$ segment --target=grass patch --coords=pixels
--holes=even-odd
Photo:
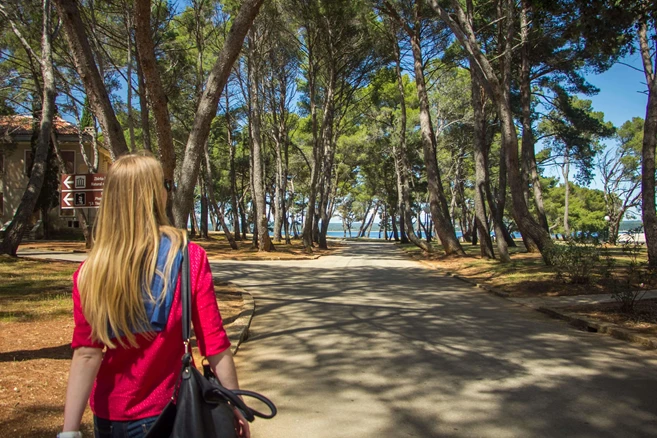
[[[27,260],[8,257],[0,257],[0,276],[3,280],[0,284],[0,321],[9,322],[21,322],[48,319],[63,315],[70,315],[72,307],[71,295],[72,281],[72,274],[78,268],[78,263]]]

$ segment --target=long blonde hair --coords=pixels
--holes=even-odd
[[[153,275],[160,275],[163,279],[165,292],[168,286],[167,282],[176,254],[187,242],[186,232],[170,226],[166,213],[166,194],[162,168],[159,162],[151,156],[130,154],[121,157],[111,165],[106,177],[102,200],[94,230],[94,245],[78,276],[78,284],[83,312],[92,329],[91,340],[103,342],[108,348],[116,348],[115,340],[125,348],[124,336],[130,346],[137,347],[136,337],[132,331],[145,332],[152,335],[144,304],[143,291],[154,301],[150,286]],[[172,241],[163,272],[156,272],[158,251],[162,233]]]

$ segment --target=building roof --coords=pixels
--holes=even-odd
[[[12,115],[10,116],[0,116],[0,138],[9,136],[15,138],[18,136],[32,136],[33,120],[33,116],[17,115]],[[53,126],[57,135],[60,136],[65,135],[78,136],[79,131],[78,127],[56,116],[53,121]]]

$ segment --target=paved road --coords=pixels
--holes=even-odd
[[[268,394],[280,407],[279,417],[270,421],[258,420],[253,424],[254,438],[336,437],[653,437],[657,435],[657,353],[639,349],[606,336],[581,332],[532,310],[488,294],[452,278],[445,278],[400,255],[391,245],[354,243],[340,255],[299,262],[224,262],[212,265],[216,276],[243,285],[256,298],[256,314],[252,324],[251,339],[241,346],[237,359],[242,386]]]

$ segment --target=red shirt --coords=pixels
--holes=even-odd
[[[181,360],[184,350],[182,339],[182,309],[179,276],[170,314],[165,328],[149,340],[145,335],[136,334],[138,348],[120,347],[106,350],[90,397],[90,407],[96,416],[113,421],[129,421],[159,415],[171,397],[181,369]],[[205,250],[193,243],[189,243],[189,250],[192,305],[192,323],[201,355],[210,356],[220,353],[230,347],[230,342],[225,332],[215,296],[212,275]],[[104,344],[91,341],[91,328],[83,314],[77,284],[78,271],[73,276],[73,294],[75,327],[72,342],[72,348],[84,347],[104,348]]]

